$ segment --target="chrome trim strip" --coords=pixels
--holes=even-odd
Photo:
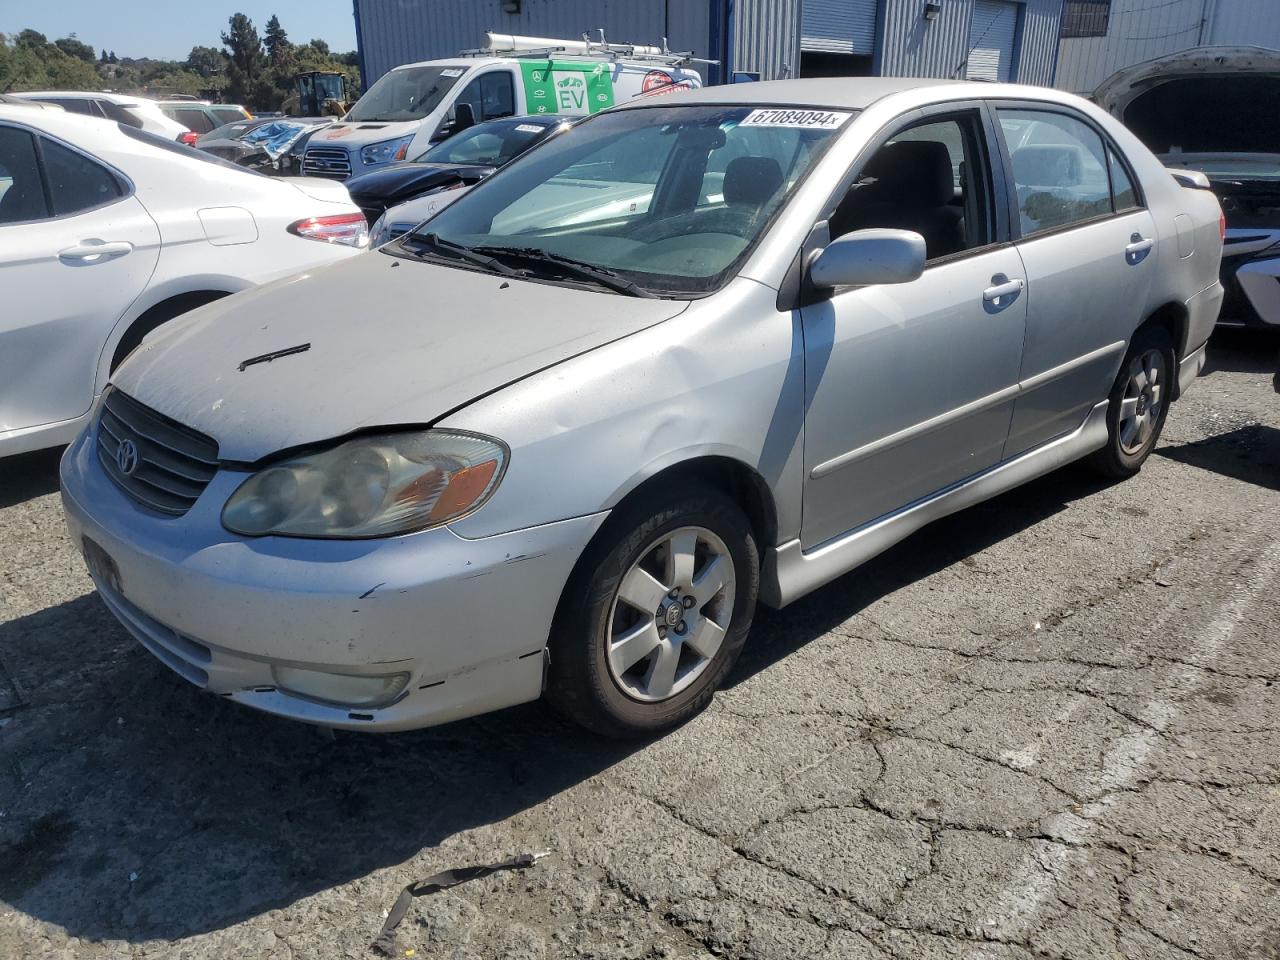
[[[771,607],[781,607],[851,570],[933,521],[982,501],[1078,459],[1105,445],[1108,434],[1106,419],[1108,401],[1097,403],[1079,427],[1067,434],[906,507],[804,552],[798,538],[766,551],[762,573],[760,600]]]
[[[815,466],[811,471],[810,479],[819,479],[854,462],[930,432],[1019,396],[1069,374],[1076,369],[1124,349],[1126,341],[1117,341],[1042,372],[1030,378],[868,443]]]

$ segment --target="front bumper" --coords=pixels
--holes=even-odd
[[[212,693],[294,720],[353,729],[401,730],[437,724],[536,699],[541,695],[546,642],[561,591],[579,554],[606,516],[597,514],[476,540],[465,540],[446,527],[382,540],[338,541],[238,537],[222,528],[219,511],[246,474],[221,470],[185,516],[167,519],[145,512],[115,486],[97,463],[92,427],[67,449],[61,467],[63,505],[73,542],[83,547],[87,537],[113,561],[112,577],[104,578],[100,565],[94,581],[107,606],[140,643],[182,677]],[[278,688],[271,667],[287,666],[355,676],[410,675],[405,689],[393,702],[375,707],[321,702]]]

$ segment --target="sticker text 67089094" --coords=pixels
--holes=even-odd
[[[797,109],[768,108],[754,110],[740,122],[739,126],[802,128],[807,129],[837,129],[851,116],[850,112]]]

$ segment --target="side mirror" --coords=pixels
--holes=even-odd
[[[452,132],[456,133],[469,128],[475,125],[476,121],[474,110],[471,104],[467,103],[458,103],[454,109],[454,117],[452,125]]]
[[[838,238],[825,247],[812,262],[809,271],[810,280],[816,286],[826,288],[912,282],[923,274],[926,258],[926,243],[921,235],[912,231],[876,228],[855,231]]]

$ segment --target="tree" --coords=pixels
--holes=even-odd
[[[229,20],[229,30],[220,36],[228,52],[229,60],[227,71],[227,92],[232,101],[247,102],[260,107],[264,105],[259,101],[264,87],[269,91],[271,86],[268,76],[268,62],[256,29],[250,19],[242,13],[235,13]]]
[[[54,45],[65,54],[91,64],[95,62],[96,56],[93,48],[71,35],[67,37],[54,41]]]
[[[119,60],[114,50],[112,50],[109,55],[108,62],[112,64],[118,64]]]
[[[309,45],[313,47],[320,54],[324,56],[330,56],[330,49],[328,45],[324,40],[314,38],[309,41]]]
[[[99,62],[104,63],[108,63],[108,54],[106,49],[102,48]]]
[[[278,68],[283,65],[292,46],[285,31],[276,15],[272,15],[266,26],[264,43],[267,53],[272,65]]]
[[[24,48],[36,50],[40,50],[49,45],[47,38],[44,34],[29,28],[21,31],[15,39],[15,44],[20,48]]]
[[[194,46],[191,51],[184,65],[186,69],[207,78],[225,73],[227,68],[227,55],[218,49],[208,46]]]

